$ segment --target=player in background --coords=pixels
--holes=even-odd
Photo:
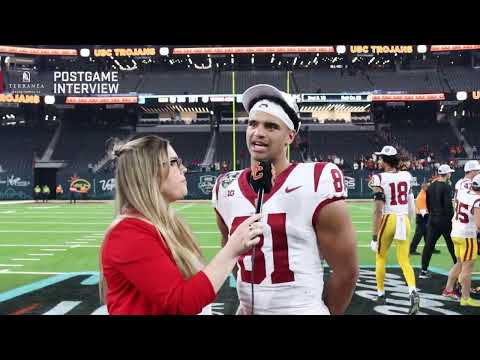
[[[411,228],[410,221],[415,217],[415,208],[414,199],[411,189],[411,174],[407,171],[398,171],[400,161],[396,149],[392,146],[384,146],[381,151],[375,153],[379,158],[378,163],[383,172],[372,176],[369,186],[373,189],[374,197],[373,231],[371,247],[376,254],[376,276],[378,297],[377,303],[383,305],[387,302],[384,286],[388,251],[393,241],[396,243],[397,259],[402,271],[408,287],[410,303],[409,314],[414,315],[419,311],[420,299],[416,289],[416,284],[414,272],[409,260],[410,238]]]
[[[470,297],[471,285],[471,274],[474,267],[478,252],[477,234],[480,228],[480,175],[476,175],[470,183],[470,190],[462,190],[457,193],[456,200],[457,205],[452,223],[452,230],[451,235],[454,245],[457,261],[450,270],[446,287],[443,292],[443,295],[450,298],[458,299],[458,295],[452,290],[457,278],[461,285],[461,297],[460,302],[461,306],[469,306],[480,307],[480,303]]]
[[[480,163],[476,160],[470,160],[465,163],[464,168],[465,176],[457,181],[455,185],[454,202],[454,208],[456,208],[456,202],[457,196],[459,192],[464,190],[468,191],[470,188],[473,179],[476,175],[480,174]]]

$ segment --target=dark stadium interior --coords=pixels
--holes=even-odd
[[[463,158],[476,157],[480,144],[479,107],[474,98],[456,102],[455,93],[459,91],[474,92],[480,90],[479,50],[396,54],[371,54],[298,52],[223,54],[172,54],[156,56],[94,56],[94,51],[106,48],[102,46],[89,46],[92,52],[87,56],[45,56],[5,54],[0,62],[5,95],[9,93],[8,84],[26,71],[39,82],[48,84],[40,95],[48,95],[53,71],[119,71],[119,95],[140,95],[148,99],[136,104],[82,104],[68,105],[59,101],[54,104],[20,104],[0,103],[0,171],[24,177],[31,176],[35,162],[64,161],[58,172],[59,177],[110,171],[114,168],[109,158],[112,141],[121,140],[140,132],[154,132],[170,139],[191,171],[221,171],[248,166],[249,160],[245,142],[245,124],[247,116],[240,101],[236,102],[235,115],[232,110],[232,102],[221,97],[240,93],[254,84],[265,83],[295,94],[448,94],[444,101],[378,101],[359,104],[364,107],[355,109],[355,101],[324,101],[300,105],[303,126],[290,150],[291,161],[334,161],[346,171],[375,170],[371,154],[387,143],[399,148],[408,168],[415,170],[433,170],[435,163],[448,162],[453,166],[461,166]],[[233,158],[232,144],[233,140],[232,125],[234,117],[236,125],[236,165]],[[79,51],[82,47],[68,46]]]

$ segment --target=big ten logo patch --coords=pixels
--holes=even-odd
[[[227,190],[227,197],[233,197],[235,193],[235,191],[233,190]]]

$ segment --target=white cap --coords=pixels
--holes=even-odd
[[[445,174],[456,172],[453,169],[452,170],[448,164],[444,164],[440,166],[439,166],[438,170],[438,174],[441,175],[447,175]]]
[[[480,174],[476,175],[472,180],[472,184],[470,185],[475,188],[480,188]]]
[[[469,160],[471,161],[467,161],[464,166],[464,171],[467,172],[471,171],[480,170],[480,163],[476,160]]]
[[[291,95],[279,90],[273,86],[266,84],[258,84],[260,85],[255,85],[247,89],[242,96],[242,102],[244,107],[247,112],[250,112],[251,110],[262,111],[270,113],[274,116],[278,117],[287,124],[288,127],[292,129],[293,121],[279,105],[273,106],[265,107],[266,102],[264,102],[264,107],[260,109],[258,102],[256,104],[252,104],[252,100],[261,96],[268,96],[279,99],[284,102],[297,114],[299,113],[299,108]],[[272,102],[268,102],[268,105],[273,104]],[[298,128],[300,125],[299,121]]]
[[[375,152],[376,156],[377,155],[393,156],[397,155],[397,150],[392,146],[386,145],[388,146],[384,146],[380,152]]]

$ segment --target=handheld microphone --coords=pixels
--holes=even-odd
[[[269,193],[272,188],[272,166],[270,161],[261,161],[253,164],[250,178],[250,183],[253,189],[257,193],[256,210],[256,214],[259,214],[261,211],[263,201],[263,197],[264,193]],[[254,313],[254,277],[255,255],[255,245],[252,249],[252,255],[251,259],[252,264],[251,277],[251,292],[252,304],[251,315],[255,314]]]

